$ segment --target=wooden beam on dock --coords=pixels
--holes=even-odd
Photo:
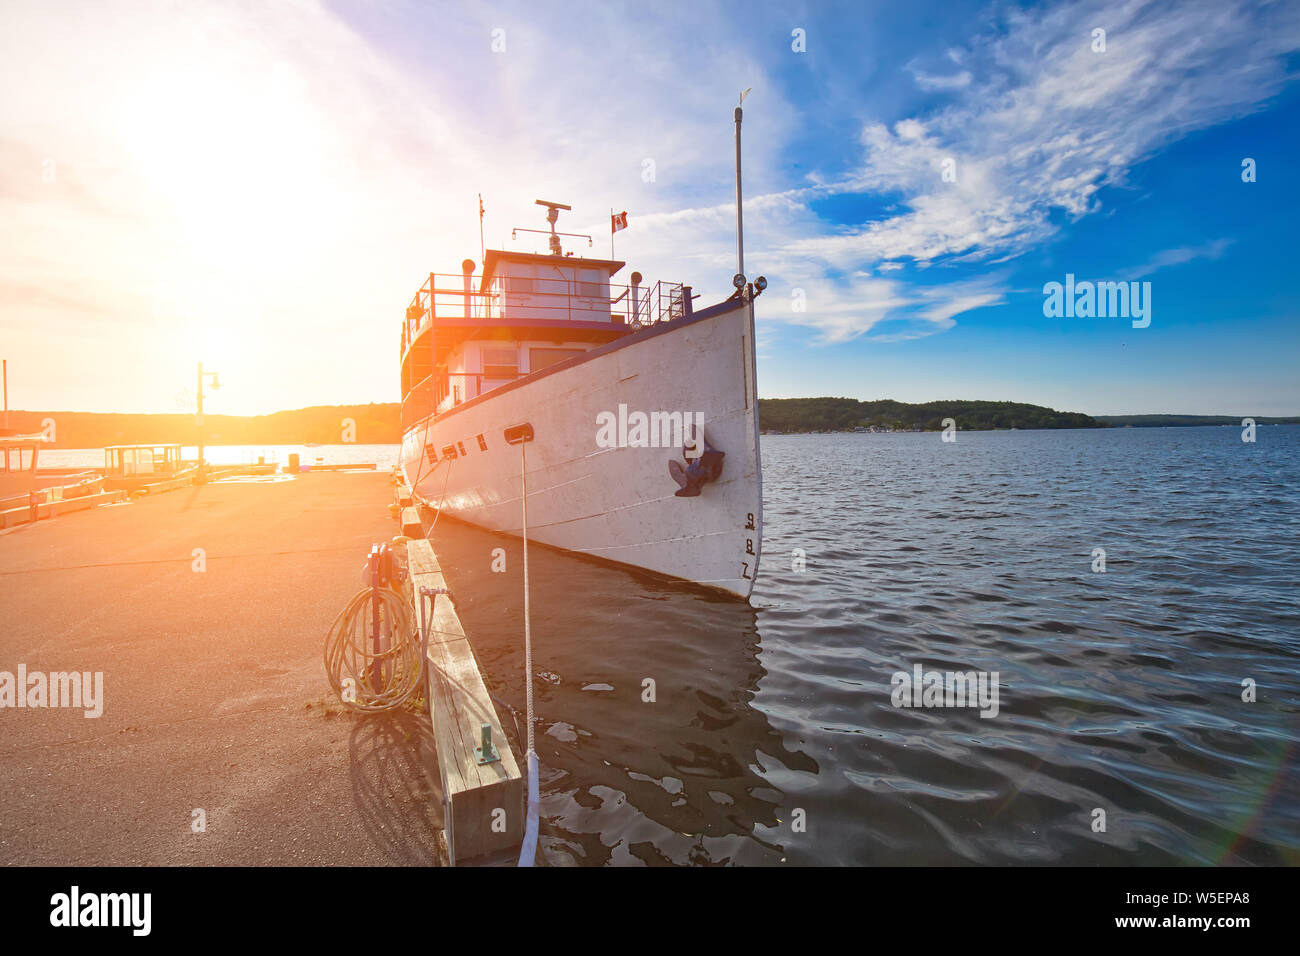
[[[516,848],[523,840],[525,783],[449,594],[437,596],[430,615],[427,599],[421,597],[419,588],[446,588],[445,580],[429,541],[421,539],[407,543],[407,561],[418,626],[423,634],[428,615],[428,662],[430,669],[430,714],[434,730],[444,802],[444,817],[448,851],[452,863]],[[475,756],[484,722],[490,727],[491,739],[501,759],[481,765]]]
[[[366,463],[345,463],[319,464],[307,462],[309,463],[300,463],[300,468],[305,469],[308,473],[313,472],[348,471],[363,470],[372,471],[377,470],[377,463],[372,462]]]
[[[127,499],[127,491],[116,490],[89,495],[42,501],[37,507],[39,519],[51,518],[63,513],[92,508],[102,504],[116,503]],[[5,528],[30,521],[30,505],[24,505],[0,511],[0,528]]]
[[[414,506],[414,498],[410,488],[403,479],[394,477],[394,491],[395,501],[399,508],[407,508]]]
[[[131,494],[157,494],[192,486],[194,482],[194,475],[187,475],[179,478],[168,479],[141,485],[131,490]]]
[[[401,512],[401,533],[408,538],[422,539],[424,534],[421,520],[418,510],[413,507],[404,507]],[[408,548],[408,559],[410,553]]]

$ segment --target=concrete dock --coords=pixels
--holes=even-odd
[[[0,531],[0,672],[103,671],[103,716],[88,719],[81,709],[0,708],[0,782],[0,864],[92,865],[299,864],[307,865],[436,864],[442,859],[439,779],[427,717],[414,712],[362,718],[345,712],[330,691],[322,665],[322,641],[335,615],[363,584],[362,571],[371,543],[389,540],[399,530],[388,509],[394,494],[387,473],[316,473],[204,485]]]

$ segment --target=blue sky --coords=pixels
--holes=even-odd
[[[1010,399],[1093,413],[1300,414],[1294,220],[1300,188],[1290,167],[1300,145],[1300,4],[1215,2],[656,4],[199,3],[13,3],[0,10],[0,212],[0,331],[15,407],[170,412],[186,406],[197,359],[225,373],[212,412],[258,413],[311,404],[397,400],[396,337],[402,308],[424,276],[478,256],[477,192],[484,194],[488,246],[531,249],[532,236],[509,242],[511,226],[540,227],[534,197],[572,202],[561,227],[597,236],[592,253],[608,254],[608,209],[628,209],[631,227],[617,237],[617,254],[648,277],[690,282],[705,302],[726,296],[735,264],[731,112],[740,89],[753,87],[745,105],[746,267],[772,283],[758,304],[761,396],[836,395],[921,401],[944,398]],[[1137,330],[1126,318],[1045,318],[1043,285],[1069,273],[1086,280],[1151,282],[1151,326]],[[1257,181],[1242,182],[1242,159],[1256,160]]]

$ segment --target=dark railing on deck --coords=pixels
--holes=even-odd
[[[607,321],[642,328],[690,314],[690,287],[677,283],[660,282],[637,286],[595,283],[558,278],[498,278],[487,292],[479,292],[480,277],[470,276],[470,292],[465,292],[464,275],[432,274],[407,306],[401,339],[401,355],[435,318],[491,325],[505,324],[512,320]]]
[[[487,326],[507,324],[512,320],[599,321],[641,329],[691,314],[691,288],[678,283],[659,282],[636,286],[585,282],[560,278],[498,278],[486,292],[479,292],[480,278],[471,275],[467,293],[464,275],[432,274],[407,306],[401,339],[401,356],[405,359],[408,348],[436,320]],[[449,373],[436,371],[410,387],[402,402],[402,427],[404,432],[447,402],[451,408],[482,393],[484,373]],[[492,376],[494,382],[502,381],[502,376]]]

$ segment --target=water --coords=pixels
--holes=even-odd
[[[766,537],[752,606],[537,547],[530,549],[542,803],[541,851],[549,864],[1171,864],[1300,862],[1300,779],[1296,758],[1300,633],[1296,598],[1300,427],[1271,425],[1246,445],[1235,427],[963,433],[950,445],[935,434],[774,436],[763,438]],[[443,519],[432,535],[493,694],[523,710],[519,543]],[[917,665],[940,671],[998,671],[999,714],[982,719],[974,709],[902,709],[891,703],[891,674]],[[495,547],[506,551],[507,573],[490,570]],[[1242,701],[1245,679],[1255,681],[1257,700]],[[1096,548],[1105,549],[1105,573],[1093,572]],[[806,571],[792,570],[796,548],[806,553]]]
[[[268,463],[287,465],[290,453],[299,454],[301,464],[310,465],[318,462],[322,464],[357,464],[376,463],[381,470],[397,463],[401,445],[393,444],[342,444],[315,446],[290,444],[284,445],[205,445],[205,459],[210,463],[218,465],[255,464],[261,457]],[[38,465],[42,468],[101,468],[105,465],[103,449],[41,449]],[[197,446],[183,446],[182,459],[197,460]]]

